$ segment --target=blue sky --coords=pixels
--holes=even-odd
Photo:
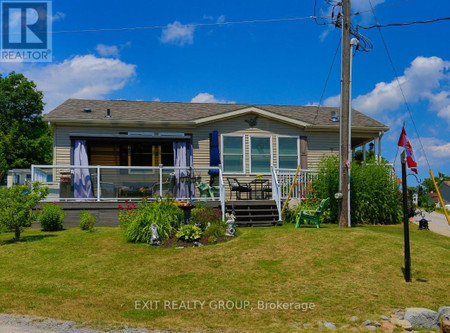
[[[300,1],[146,1],[66,1],[54,0],[53,5],[53,62],[49,64],[12,64],[0,63],[0,72],[5,73],[13,69],[26,74],[44,91],[48,111],[68,98],[100,98],[142,100],[219,102],[230,103],[304,105],[318,102],[340,35],[340,29],[315,24],[314,20],[197,27],[186,26],[186,24],[313,16],[314,0]],[[450,32],[450,21],[438,23],[403,27],[384,28],[383,32],[434,171],[450,172],[450,46],[447,36]],[[354,107],[390,126],[392,130],[382,139],[385,158],[393,160],[402,122],[406,120],[407,131],[412,140],[419,162],[420,176],[427,177],[427,168],[410,119],[406,117],[406,110],[378,32],[373,29],[362,32],[374,43],[374,49],[368,53],[357,53],[354,57],[353,88]],[[438,18],[450,12],[450,2],[443,0],[425,2],[417,0],[372,0],[381,24]],[[335,105],[340,88],[340,62],[337,58],[325,96],[325,105]],[[138,27],[144,26],[168,26],[163,29],[104,32],[57,33],[63,30]],[[371,12],[353,17],[353,22],[368,25],[375,23]],[[352,0],[353,11],[364,11],[370,8],[368,0]],[[324,15],[329,9],[321,0],[317,0]]]

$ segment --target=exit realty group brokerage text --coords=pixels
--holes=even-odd
[[[160,300],[134,300],[134,309],[143,311],[156,310],[186,310],[190,311],[201,310],[252,310],[266,311],[271,310],[286,311],[293,310],[305,312],[310,311],[315,309],[315,303],[298,302],[270,301],[265,301],[259,300],[255,302],[247,300],[234,301],[230,300]]]

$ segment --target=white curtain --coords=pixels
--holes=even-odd
[[[75,168],[74,171],[74,198],[93,198],[92,185],[90,173],[88,168]],[[87,166],[89,165],[86,147],[86,140],[75,140],[74,157],[74,166]],[[101,181],[98,178],[97,181]]]
[[[187,169],[175,169],[175,176],[176,180],[173,194],[175,198],[187,198],[188,196],[186,184]],[[186,151],[186,142],[173,142],[174,156],[174,167],[186,167],[187,165],[186,156],[187,158]]]

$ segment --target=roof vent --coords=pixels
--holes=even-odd
[[[109,108],[108,107],[106,114],[106,118],[111,118],[111,112]]]
[[[91,108],[84,108],[84,112],[89,113],[91,113]]]
[[[339,122],[339,118],[337,112],[338,111],[333,111],[331,112],[331,116],[330,120],[333,122]]]

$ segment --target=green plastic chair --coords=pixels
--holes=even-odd
[[[305,221],[310,221],[315,223],[318,229],[319,227],[320,229],[320,218],[327,208],[329,204],[330,198],[326,198],[328,199],[323,199],[320,204],[315,211],[311,210],[301,210],[299,214],[296,221],[296,228],[297,228]]]

